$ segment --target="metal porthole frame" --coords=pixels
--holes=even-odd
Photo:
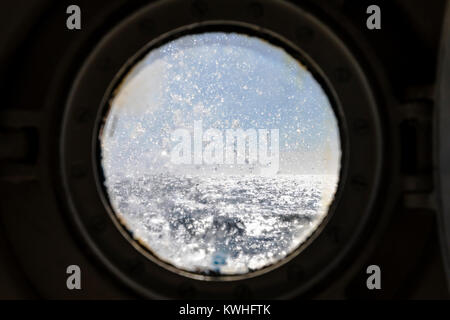
[[[340,38],[320,20],[310,13],[287,2],[265,0],[256,2],[233,0],[216,0],[213,6],[201,1],[172,0],[150,4],[125,19],[107,33],[91,53],[76,76],[65,106],[60,142],[61,182],[66,203],[71,217],[83,239],[96,256],[118,279],[144,296],[151,298],[288,298],[304,293],[322,281],[346,258],[363,234],[373,213],[374,203],[378,194],[383,160],[383,136],[374,90],[357,59]],[[336,198],[325,221],[310,239],[281,263],[243,277],[199,277],[176,270],[155,259],[132,240],[115,218],[102,186],[102,174],[99,165],[98,135],[109,93],[120,76],[147,50],[182,34],[221,29],[226,30],[244,30],[281,43],[302,59],[320,81],[333,103],[340,125],[343,157],[340,182]]]

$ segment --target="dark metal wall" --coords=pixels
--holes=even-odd
[[[138,0],[76,1],[82,10],[82,31],[66,30],[66,8],[72,1],[16,0],[0,2],[0,146],[0,298],[61,298],[66,299],[93,298],[114,299],[139,297],[138,293],[119,280],[99,262],[94,251],[89,248],[67,214],[67,205],[60,181],[60,135],[65,103],[74,78],[87,57],[103,36],[125,18],[151,2]],[[298,298],[449,298],[443,259],[445,241],[440,241],[438,228],[443,222],[437,219],[440,207],[435,200],[438,193],[436,170],[433,158],[433,117],[436,111],[435,92],[446,0],[395,0],[378,1],[354,0],[292,1],[325,22],[350,48],[371,79],[379,106],[383,133],[386,138],[380,190],[371,220],[373,226],[364,238],[354,245],[353,251],[332,275]],[[382,291],[368,291],[365,286],[366,272],[361,266],[378,263],[384,272]],[[79,264],[83,271],[83,291],[67,291],[65,269],[69,264]],[[367,7],[377,3],[382,9],[382,29],[374,31],[365,29]],[[216,1],[186,1],[190,3],[186,12],[173,12],[175,16],[199,15]],[[188,297],[192,292],[182,282],[170,297]],[[441,80],[439,89],[444,92],[448,80]],[[81,113],[77,116],[82,123],[88,115]],[[102,222],[91,221],[94,227],[102,228]],[[135,267],[132,263],[124,268],[132,272]],[[153,29],[153,21],[141,27]],[[299,37],[307,38],[308,34],[300,33]],[[98,68],[109,68],[107,62]],[[446,128],[439,133],[445,136]],[[250,6],[258,1],[248,1]]]

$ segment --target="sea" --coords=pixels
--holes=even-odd
[[[337,177],[330,175],[276,175],[272,176],[250,175],[190,175],[160,173],[144,175],[139,177],[121,176],[109,178],[106,184],[111,204],[121,222],[137,241],[159,259],[182,270],[205,275],[236,275],[248,273],[271,265],[280,261],[293,252],[314,233],[326,216],[337,187]]]

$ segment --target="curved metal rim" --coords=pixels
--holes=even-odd
[[[200,20],[197,11],[180,21],[175,18],[158,30],[155,26],[156,17],[173,15],[175,9],[188,5],[183,1],[174,1],[150,5],[124,21],[105,37],[91,55],[78,75],[68,100],[62,129],[61,152],[63,183],[71,212],[85,240],[105,265],[124,282],[149,297],[170,297],[174,287],[176,292],[197,292],[206,297],[227,297],[239,294],[252,294],[259,297],[274,296],[287,296],[304,291],[332,270],[348,252],[361,232],[370,212],[377,189],[381,164],[381,135],[376,106],[366,78],[355,59],[340,40],[318,20],[298,8],[285,3],[262,1],[255,11],[241,1],[216,1],[217,7],[215,12],[202,11]],[[281,264],[246,277],[229,281],[202,281],[195,277],[187,278],[185,274],[174,273],[144,253],[139,247],[129,245],[115,219],[108,219],[107,215],[113,216],[99,181],[97,145],[98,126],[104,111],[104,95],[111,87],[112,80],[132,63],[137,52],[147,49],[162,39],[201,27],[231,26],[247,28],[261,34],[270,34],[294,49],[304,57],[324,82],[324,86],[339,107],[336,113],[340,121],[343,162],[339,190],[327,219],[308,241]],[[125,38],[129,32],[136,31],[136,26],[141,32],[150,30],[134,40]],[[359,150],[366,150],[364,155],[355,155],[350,152],[356,144]],[[279,17],[288,17],[293,23],[292,28],[286,28],[286,22]],[[269,12],[269,18],[260,19],[261,12]],[[330,51],[335,54],[333,61],[326,59]],[[87,209],[83,202],[94,203]],[[287,289],[280,292],[282,282]],[[242,16],[236,17],[235,12],[243,12]],[[119,46],[124,42],[135,42],[125,45]],[[149,43],[148,39],[157,39]]]

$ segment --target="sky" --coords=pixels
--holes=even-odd
[[[111,106],[101,135],[102,163],[106,176],[143,174],[176,170],[168,157],[176,142],[170,139],[175,129],[184,128],[193,131],[194,121],[202,120],[203,129],[213,128],[223,131],[230,128],[279,130],[280,169],[278,174],[327,174],[338,175],[341,155],[338,124],[328,98],[319,84],[308,70],[282,49],[256,37],[233,33],[205,33],[184,36],[151,51],[136,64],[116,90],[110,102]]]

